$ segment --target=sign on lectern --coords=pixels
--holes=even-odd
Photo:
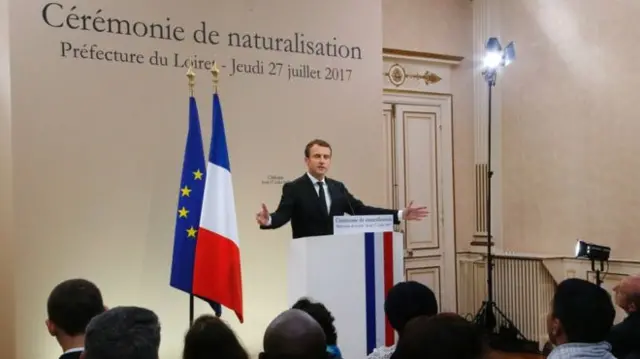
[[[386,320],[384,309],[384,301],[388,290],[397,283],[404,280],[403,235],[393,231],[393,215],[334,216],[334,234],[293,239],[290,243],[288,271],[288,297],[290,306],[302,297],[309,297],[314,300],[324,303],[334,316],[339,338],[343,338],[339,344],[344,358],[365,358],[375,347],[395,344],[395,333]]]

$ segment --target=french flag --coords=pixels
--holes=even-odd
[[[194,267],[193,290],[195,295],[214,301],[234,311],[240,322],[243,323],[243,302],[240,253],[237,221],[231,171],[221,106],[218,93],[214,93],[213,100],[213,119],[212,134],[207,167],[207,172],[199,230],[197,236]]]
[[[396,343],[396,334],[388,321],[384,311],[384,303],[388,292],[397,282],[402,281],[404,276],[402,263],[394,263],[394,251],[402,251],[402,242],[393,242],[393,232],[364,233],[365,284],[366,300],[365,308],[366,322],[366,354],[372,353],[373,349],[382,346],[390,346]]]

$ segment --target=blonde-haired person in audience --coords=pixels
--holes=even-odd
[[[219,318],[209,315],[202,315],[194,321],[193,325],[189,329],[185,336],[183,354],[182,359],[210,359],[214,358],[227,359],[250,359],[248,354],[231,328]]]
[[[400,339],[404,334],[404,326],[412,319],[421,316],[432,316],[438,313],[438,305],[435,295],[431,289],[421,283],[414,281],[406,281],[395,284],[389,291],[385,300],[384,309],[389,322],[392,328],[398,333]],[[368,355],[368,359],[389,359],[396,349],[396,345],[377,347]]]

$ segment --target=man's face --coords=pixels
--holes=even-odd
[[[636,311],[635,305],[629,300],[629,296],[633,290],[631,287],[631,285],[627,279],[623,279],[620,283],[613,288],[615,294],[614,299],[615,304],[625,311],[625,312],[630,313]]]
[[[549,340],[553,345],[557,345],[564,344],[566,340],[562,326],[560,322],[553,314],[553,298],[549,304],[549,311],[546,318],[546,323],[548,336]]]
[[[314,176],[319,177],[325,176],[330,167],[331,161],[331,150],[327,147],[317,145],[313,145],[309,151],[309,156],[305,158],[305,162],[308,168],[309,173]]]
[[[614,294],[614,301],[616,305],[623,309],[625,309],[625,296],[622,290],[623,282],[621,282],[613,288]]]
[[[549,341],[554,345],[560,345],[565,343],[566,341],[560,321],[556,318],[550,313],[547,316],[547,330]]]

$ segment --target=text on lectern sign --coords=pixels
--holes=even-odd
[[[349,234],[373,232],[389,232],[393,231],[394,221],[393,215],[361,215],[357,216],[335,216],[333,220],[334,235],[345,234]]]

